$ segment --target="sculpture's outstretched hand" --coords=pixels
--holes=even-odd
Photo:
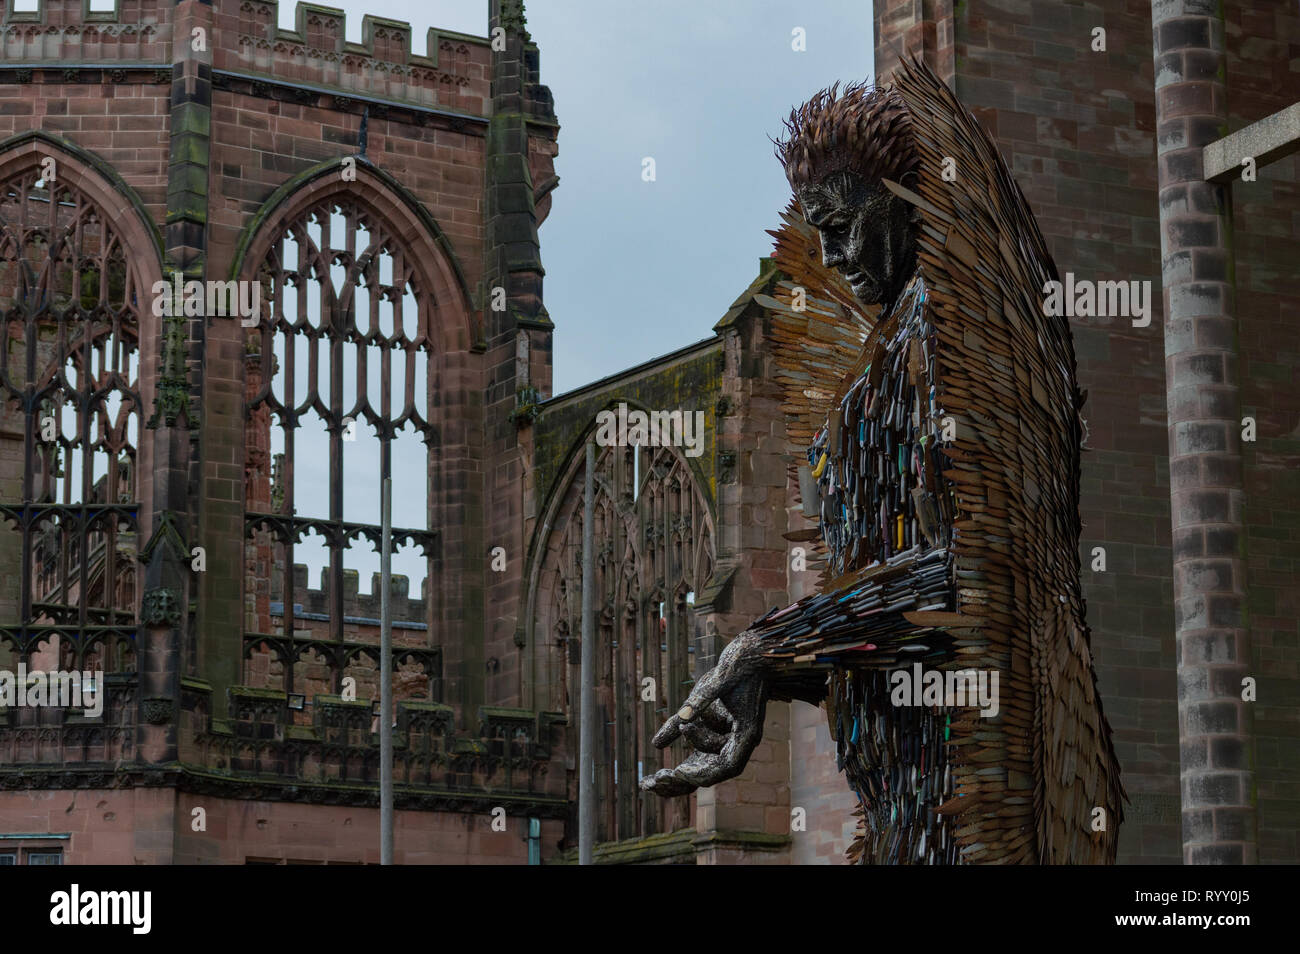
[[[699,787],[711,786],[740,774],[761,739],[772,664],[764,655],[763,640],[753,632],[745,632],[735,638],[723,651],[716,666],[702,677],[692,690],[682,708],[667,720],[652,739],[656,747],[663,748],[682,735],[696,750],[677,767],[661,770],[641,780],[641,788],[666,797],[685,795]]]

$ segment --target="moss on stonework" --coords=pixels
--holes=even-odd
[[[530,720],[534,718],[534,712],[530,709],[526,709],[506,707],[483,706],[479,708],[480,716],[484,718],[517,719],[525,718]]]
[[[644,838],[624,841],[599,843],[593,847],[593,862],[597,864],[635,864],[661,860],[677,856],[687,856],[695,854],[693,842],[698,833],[693,829],[684,829],[678,831],[653,835]],[[570,848],[551,861],[552,864],[578,864],[578,848]]]
[[[168,172],[168,188],[169,196],[174,197],[181,193],[186,193],[205,204],[200,205],[191,200],[190,207],[196,207],[201,210],[205,209],[208,181],[208,170],[206,166],[188,162],[170,164]],[[172,211],[177,207],[177,203],[173,201],[168,203]]]
[[[434,798],[449,798],[461,803],[471,800],[477,803],[478,811],[485,813],[495,806],[505,806],[508,813],[522,805],[529,806],[529,810],[543,809],[543,817],[556,818],[568,801],[562,797],[521,792],[487,789],[471,791],[397,784],[393,789],[399,801],[407,796],[417,799]],[[263,786],[269,783],[300,790],[361,793],[378,798],[379,784],[351,780],[309,781],[286,777],[274,779],[258,778],[255,783],[251,778],[218,773],[198,764],[176,761],[157,767],[163,770],[181,774],[191,780],[205,780],[227,786],[238,786],[245,783]],[[398,807],[403,811],[447,811],[445,807],[421,808],[418,802]],[[183,785],[181,790],[193,790]],[[0,768],[0,776],[6,773]]]
[[[600,411],[616,407],[621,402],[640,410],[680,410],[688,414],[703,410],[705,417],[705,437],[702,456],[686,459],[711,509],[717,500],[716,457],[716,403],[722,392],[723,373],[715,356],[721,353],[722,339],[717,337],[693,354],[674,354],[661,359],[663,365],[655,369],[652,362],[626,372],[600,386],[592,386],[570,395],[562,395],[542,405],[542,413],[534,424],[534,461],[540,498],[548,501],[571,456],[581,452],[581,443]]]
[[[345,700],[339,695],[316,695],[314,698],[314,704],[318,706],[330,706],[348,708],[369,709],[371,705],[370,701],[354,700]]]
[[[190,102],[179,105],[171,111],[171,130],[173,138],[185,134],[197,134],[206,138],[210,136],[211,126],[211,113],[210,108],[197,103]]]
[[[411,711],[430,712],[441,712],[454,713],[454,709],[450,706],[440,703],[415,700],[404,700],[398,702],[399,708],[406,709]]]
[[[229,688],[229,693],[234,697],[287,700],[287,694],[282,690],[258,688],[243,686],[233,686]]]
[[[183,163],[190,163],[206,167],[208,163],[210,154],[210,139],[206,136],[196,133],[186,133],[172,137],[169,158],[169,165]]]

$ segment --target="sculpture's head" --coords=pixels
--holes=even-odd
[[[910,278],[916,262],[916,209],[885,187],[883,179],[914,188],[919,163],[912,137],[910,113],[897,91],[854,84],[838,94],[838,83],[793,111],[786,123],[787,139],[776,143],[777,155],[800,202],[806,221],[820,232],[825,264],[838,270],[848,282],[857,298],[867,304],[892,302]]]

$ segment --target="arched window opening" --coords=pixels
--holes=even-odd
[[[138,506],[137,453],[140,437],[139,345],[142,299],[121,238],[90,196],[65,180],[47,181],[34,168],[0,181],[0,320],[4,337],[0,368],[0,516],[15,531],[0,538],[0,666],[13,655],[35,667],[70,669],[134,670],[135,663]]]
[[[677,763],[688,754],[683,742],[659,751],[650,742],[661,721],[682,704],[691,688],[695,593],[702,590],[713,568],[714,546],[708,509],[684,458],[674,448],[597,448],[595,485],[596,705],[595,773],[598,841],[624,840],[691,827],[693,799],[658,799],[639,790],[641,777]],[[539,574],[537,633],[551,633],[549,644],[539,640],[536,657],[538,702],[567,712],[571,751],[578,751],[580,696],[581,573],[583,472],[580,464],[561,493]]]
[[[371,647],[378,642],[380,609],[381,474],[390,473],[393,487],[393,588],[394,652],[405,654],[407,671],[396,685],[396,698],[437,699],[440,667],[431,643],[428,583],[433,539],[429,526],[428,478],[434,435],[430,419],[432,293],[420,285],[412,258],[420,250],[404,248],[377,214],[350,197],[334,197],[306,209],[282,225],[257,273],[269,311],[246,336],[246,501],[250,591],[246,596],[246,680],[309,695],[354,690],[358,699],[367,698],[376,684],[378,663]]]

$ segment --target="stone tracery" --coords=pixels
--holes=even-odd
[[[134,669],[137,594],[136,559],[138,524],[137,452],[141,409],[139,347],[143,310],[149,303],[138,268],[130,266],[126,242],[93,197],[69,178],[48,181],[34,161],[22,161],[0,188],[0,322],[6,339],[0,364],[1,442],[12,446],[0,488],[0,518],[19,532],[5,538],[4,572],[12,577],[16,592],[0,616],[0,640],[25,660],[38,652],[51,652],[62,668],[100,668],[111,672]]]
[[[667,447],[597,447],[595,486],[596,660],[597,739],[596,760],[599,840],[621,840],[680,829],[693,823],[691,806],[650,799],[636,787],[640,778],[685,756],[685,749],[656,750],[649,742],[657,723],[686,697],[692,683],[695,628],[692,600],[712,574],[716,557],[712,517],[694,471],[678,449]],[[543,546],[533,603],[537,608],[532,638],[535,705],[568,714],[570,751],[577,751],[580,643],[583,468],[579,458],[552,500],[552,528]],[[647,678],[653,679],[653,701],[643,701]]]

